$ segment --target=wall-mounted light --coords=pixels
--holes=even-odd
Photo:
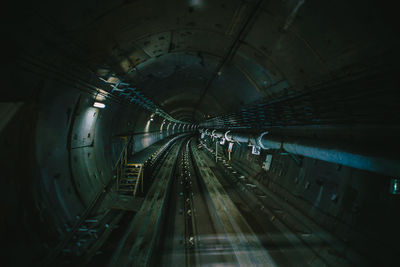
[[[400,195],[400,179],[393,178],[392,180],[391,178],[390,187],[390,193],[394,195]]]
[[[94,102],[93,107],[100,108],[105,108],[105,104],[103,103],[98,102]]]

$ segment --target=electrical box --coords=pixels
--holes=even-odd
[[[258,146],[252,146],[252,154],[256,155],[260,155],[261,148]]]

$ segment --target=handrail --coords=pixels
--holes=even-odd
[[[114,168],[114,169],[116,172],[117,189],[118,189],[120,178],[124,176],[125,174],[126,167],[127,161],[127,149],[130,142],[127,141],[127,137],[122,137],[122,138],[125,142],[125,144],[121,152],[118,160]]]
[[[136,181],[133,194],[134,198],[136,195],[139,183],[141,182],[141,191],[143,194],[143,164],[140,164],[139,174]]]
[[[130,143],[131,143],[132,137],[131,138],[128,142],[126,135],[125,137],[121,137],[123,138],[127,141],[126,142],[124,146],[121,151],[117,161],[116,162],[113,168],[113,170],[115,170],[117,166],[120,162],[122,157],[123,157],[123,155],[127,153],[127,148]]]

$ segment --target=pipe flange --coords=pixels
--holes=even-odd
[[[268,131],[261,133],[259,137],[258,137],[256,141],[261,148],[265,150],[269,149],[268,148],[263,146],[262,141],[263,136],[269,133]]]
[[[229,138],[227,134],[231,131],[229,129],[224,135],[225,139],[229,142],[235,142],[233,140]]]

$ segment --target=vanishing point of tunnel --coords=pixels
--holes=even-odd
[[[391,1],[363,0],[135,0],[26,1],[5,0],[2,4],[2,81],[0,100],[0,206],[1,266],[105,266],[109,267],[142,266],[293,266],[323,267],[328,266],[400,266],[400,55],[399,11]]]

